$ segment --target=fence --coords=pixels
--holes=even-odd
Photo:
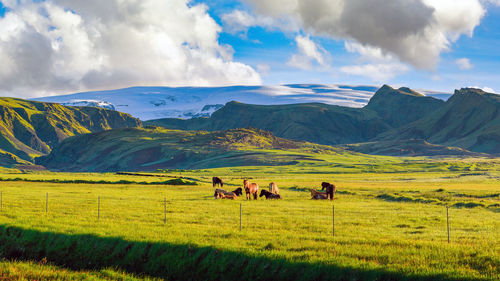
[[[0,221],[3,217],[28,219],[54,225],[59,223],[76,224],[123,224],[132,227],[157,227],[161,225],[187,231],[194,228],[206,233],[218,233],[232,231],[248,232],[253,234],[278,232],[287,235],[351,237],[371,235],[383,237],[398,237],[405,235],[419,239],[439,239],[451,242],[450,232],[457,231],[459,238],[470,230],[463,230],[470,227],[463,213],[468,210],[455,209],[450,213],[449,207],[410,203],[391,204],[398,207],[392,210],[385,207],[390,203],[373,205],[361,202],[355,205],[341,202],[334,205],[329,201],[281,200],[277,201],[214,200],[210,195],[203,198],[192,198],[187,196],[175,198],[166,196],[161,197],[159,192],[153,195],[131,196],[85,194],[81,192],[56,191],[24,195],[0,191]],[[479,227],[475,225],[477,232],[484,233],[494,232],[495,226],[484,225]],[[453,224],[454,219],[458,220]]]

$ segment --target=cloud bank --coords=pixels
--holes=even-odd
[[[457,40],[461,35],[472,35],[474,28],[479,25],[481,20],[485,13],[482,3],[478,0],[395,0],[391,1],[379,0],[246,0],[254,9],[259,16],[270,17],[276,19],[291,18],[306,32],[312,35],[321,36],[357,42],[363,46],[379,49],[382,54],[389,54],[401,61],[410,64],[419,69],[434,70],[437,64],[441,53],[450,49],[451,44]]]
[[[127,1],[115,0],[90,0],[82,1],[60,0],[35,1],[30,0],[2,0],[2,4],[10,10],[0,21],[0,86],[0,93],[29,97],[80,90],[114,88],[126,85],[206,85],[261,84],[261,77],[252,67],[232,60],[232,46],[218,44],[218,38],[221,28],[207,13],[207,6],[202,4],[192,4],[187,0],[171,0],[167,1],[147,0],[131,0]]]

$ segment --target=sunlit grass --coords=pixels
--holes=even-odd
[[[88,280],[98,281],[99,280],[118,280],[122,281],[145,280],[157,280],[149,277],[138,277],[111,269],[105,269],[97,271],[74,271],[59,267],[43,263],[23,262],[0,261],[0,280],[82,280],[80,281]]]
[[[500,198],[494,195],[500,191],[496,171],[490,171],[485,175],[459,176],[464,172],[405,173],[313,174],[300,172],[300,168],[291,169],[290,173],[280,172],[284,167],[242,167],[160,174],[195,178],[200,185],[192,187],[182,186],[160,186],[10,182],[0,182],[3,200],[0,222],[5,225],[45,231],[73,234],[92,234],[102,237],[120,237],[126,240],[211,247],[253,256],[260,256],[297,262],[317,263],[365,269],[385,269],[403,274],[431,275],[436,274],[458,278],[478,278],[496,281],[500,272],[500,213],[497,208],[487,206],[500,203]],[[235,201],[214,200],[211,175],[220,175],[225,181],[227,191],[240,187],[244,176],[266,188],[271,180],[277,183],[285,200],[278,201],[246,201],[241,198]],[[67,174],[49,173],[21,175],[25,177],[50,179],[54,178],[65,179],[74,178],[142,181],[146,178],[157,182],[155,177],[122,176],[111,174]],[[335,237],[332,236],[332,202],[310,200],[308,188],[317,188],[323,180],[337,184],[338,192],[335,202]],[[476,202],[486,206],[473,208],[450,208],[451,243],[447,244],[446,219],[446,205],[452,206],[458,202]],[[429,203],[390,202],[376,197],[385,194],[433,200]],[[167,201],[167,223],[163,223],[165,197]],[[242,231],[239,231],[240,203],[242,208]],[[48,213],[45,212],[47,192],[49,194]],[[100,198],[100,212],[98,221],[98,198]]]

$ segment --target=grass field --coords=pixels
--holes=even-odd
[[[63,281],[72,280],[84,281],[113,280],[125,281],[146,280],[159,280],[154,278],[133,276],[133,275],[110,269],[104,269],[97,271],[74,271],[52,265],[48,265],[44,262],[40,263],[26,262],[16,262],[0,261],[0,280],[17,280],[21,281],[36,280],[65,280]]]
[[[22,178],[22,181],[0,181],[2,196],[2,209],[0,213],[0,256],[7,260],[0,265],[0,271],[5,272],[6,268],[20,268],[21,275],[34,276],[38,279],[51,279],[62,271],[75,277],[62,280],[112,279],[107,274],[115,274],[124,280],[147,277],[174,280],[198,279],[203,280],[363,280],[498,280],[500,276],[500,179],[499,164],[493,160],[468,159],[439,161],[422,159],[421,163],[399,164],[399,170],[391,169],[399,163],[340,165],[336,166],[242,167],[190,171],[174,170],[157,173],[160,177],[107,174],[83,174],[45,173],[17,174],[7,170],[0,175],[2,179]],[[226,182],[225,189],[232,190],[241,186],[243,176],[265,187],[274,180],[278,185],[285,200],[278,201],[214,200],[211,176],[221,176]],[[335,234],[333,238],[332,202],[310,200],[309,189],[318,187],[322,181],[334,182],[338,190],[335,201]],[[186,177],[199,185],[183,186],[98,183],[104,181],[156,182],[165,180],[165,176]],[[449,206],[451,243],[447,243],[446,206]],[[53,179],[64,180],[86,179],[87,184],[57,183]],[[51,276],[35,275],[49,267]],[[240,232],[240,203],[242,210],[242,228]],[[166,198],[166,224],[163,218]],[[48,261],[51,266],[34,262]],[[45,207],[48,193],[48,213]],[[98,221],[98,197],[100,204]]]

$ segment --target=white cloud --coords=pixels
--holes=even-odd
[[[268,16],[259,15],[255,15],[251,14],[246,11],[238,10],[233,10],[232,12],[224,14],[221,17],[225,31],[232,34],[241,34],[245,36],[249,28],[258,26],[270,29],[274,29],[278,28],[284,31],[299,31],[299,27],[290,17],[275,18]]]
[[[62,0],[32,1],[3,0],[2,3],[10,10],[0,21],[0,93],[21,95],[26,97],[80,90],[122,87],[132,85],[208,85],[261,84],[260,75],[250,66],[232,60],[233,50],[231,46],[219,44],[218,39],[221,28],[207,13],[207,6],[202,4],[191,4],[189,0],[173,0],[165,1],[149,0],[133,1],[109,0],[105,1],[95,0],[80,1]]]
[[[403,64],[399,63],[371,63],[373,64],[353,65],[349,66],[345,66],[340,68],[341,72],[352,75],[361,76],[365,76],[370,78],[374,81],[379,82],[384,82],[391,79],[398,75],[409,71],[409,67]]]
[[[290,59],[287,64],[290,66],[306,70],[310,70],[316,65],[323,69],[329,68],[330,54],[319,45],[312,41],[309,36],[305,36],[297,35],[295,39],[298,51]]]
[[[498,6],[500,6],[500,0],[484,0],[481,2],[487,3],[485,4],[490,4]]]
[[[473,68],[473,65],[468,58],[460,58],[455,61],[459,68],[459,69],[464,70],[469,70]]]
[[[384,62],[398,60],[393,56],[385,52],[381,48],[366,46],[355,42],[345,41],[344,45],[346,50],[351,53],[356,53],[360,54],[360,59],[363,61],[368,60],[366,61]]]
[[[489,87],[481,87],[477,86],[473,86],[469,88],[474,88],[483,90],[484,92],[491,93],[495,93],[497,92],[493,89]]]
[[[346,41],[344,45],[347,51],[351,53],[358,53],[360,57],[357,65],[348,65],[340,68],[340,71],[347,74],[368,77],[374,81],[384,83],[393,78],[410,70],[408,66],[400,62],[397,58],[390,54],[386,53],[381,49],[376,47],[364,46],[358,43]]]
[[[291,18],[309,34],[353,41],[357,42],[364,46],[378,48],[402,61],[421,69],[435,69],[441,52],[449,50],[450,46],[462,34],[471,35],[474,29],[480,22],[485,12],[480,0],[336,0],[277,0],[273,1],[263,0],[245,0],[254,7],[257,14],[275,18]]]

